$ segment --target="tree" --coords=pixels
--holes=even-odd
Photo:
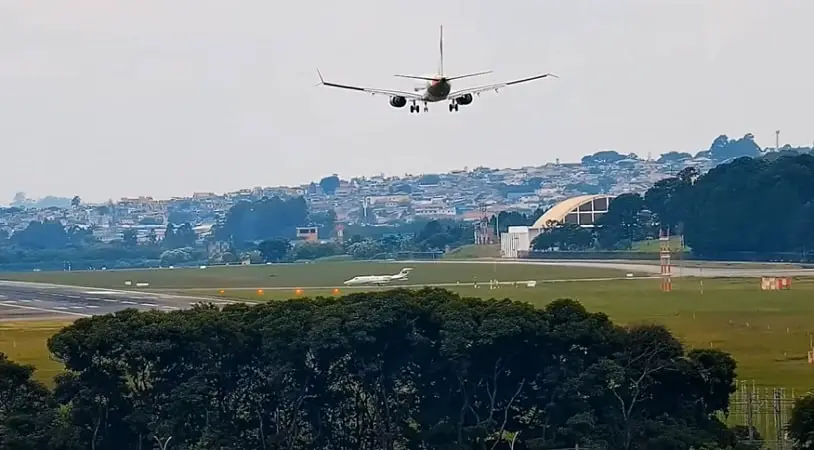
[[[75,208],[79,207],[81,203],[81,199],[79,196],[75,195],[71,200],[71,202],[70,202],[72,207]]]
[[[340,186],[340,178],[335,174],[330,176],[322,178],[319,183],[319,185],[323,192],[328,195],[333,195],[338,187]]]
[[[560,298],[540,310],[520,301],[467,299],[444,289],[424,288],[353,293],[335,298],[296,299],[255,305],[197,305],[191,309],[168,312],[127,310],[78,320],[49,339],[48,348],[68,370],[56,380],[55,392],[76,442],[100,450],[147,448],[158,437],[174,436],[172,442],[180,448],[289,448],[420,449],[500,448],[507,435],[513,436],[516,448],[558,448],[605,445],[609,448],[709,448],[722,444],[724,426],[717,418],[734,384],[734,362],[727,354],[707,349],[689,352],[663,327],[649,325],[620,327],[602,313],[591,313],[575,301]]]
[[[560,250],[563,251],[583,251],[592,248],[594,244],[594,237],[591,231],[576,224],[564,223],[549,223],[536,238],[535,237],[531,244],[532,249],[538,251]]]
[[[643,239],[651,233],[647,226],[642,220],[641,214],[645,204],[643,198],[637,193],[619,195],[611,201],[607,212],[597,221],[598,233],[598,241],[603,248],[629,248],[633,242]]]
[[[43,385],[32,378],[34,371],[33,366],[17,364],[9,360],[6,355],[0,352],[0,448],[12,450],[37,450],[50,448],[54,434],[53,426],[56,416],[55,403],[48,390]]]
[[[794,448],[800,450],[806,450],[814,448],[814,394],[809,393],[805,396],[797,399],[792,410],[787,428],[789,436],[794,444]]]
[[[138,243],[137,230],[130,228],[123,230],[123,238],[122,240],[124,245],[130,247],[135,247]]]
[[[278,262],[286,257],[286,256],[291,249],[291,245],[289,241],[285,239],[276,238],[263,241],[258,245],[258,249],[263,259],[267,262]]]
[[[242,201],[237,203],[230,208],[223,223],[218,224],[213,230],[215,238],[223,242],[239,243],[250,241],[256,242],[273,238],[290,238],[294,236],[296,227],[304,225],[308,218],[308,205],[303,197],[284,199],[277,197],[269,198],[265,197],[256,201]]]

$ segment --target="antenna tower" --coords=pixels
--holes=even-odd
[[[668,292],[672,291],[671,270],[671,258],[670,239],[669,228],[666,230],[660,230],[660,255],[661,277],[661,290],[664,292]]]

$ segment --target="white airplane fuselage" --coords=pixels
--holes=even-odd
[[[411,269],[406,269],[395,275],[379,275],[357,276],[346,281],[342,284],[349,286],[354,285],[360,285],[373,284],[380,285],[399,280],[408,280],[408,276]]]
[[[427,82],[426,86],[423,89],[423,96],[425,101],[430,102],[446,101],[451,90],[451,84],[442,78],[438,80]]]

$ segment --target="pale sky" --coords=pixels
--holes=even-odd
[[[717,135],[741,136],[751,131],[762,146],[774,146],[774,129],[781,129],[781,144],[810,145],[814,138],[814,64],[811,59],[814,4],[812,0],[485,0],[403,1],[359,0],[299,2],[176,0],[0,0],[0,203],[7,203],[19,189],[33,197],[77,194],[89,202],[142,194],[161,198],[201,191],[223,192],[251,186],[297,185],[337,172],[343,179],[361,175],[441,172],[466,166],[512,167],[575,160],[603,148],[654,156],[672,150],[694,152],[707,147]],[[328,81],[372,87],[411,90],[413,81],[391,77],[397,73],[425,75],[437,70],[439,24],[444,24],[446,75],[492,69],[493,75],[460,81],[453,88],[506,81],[548,71],[561,76],[486,93],[456,113],[449,113],[446,103],[431,104],[429,113],[414,114],[390,106],[386,97],[316,86],[318,67]]]

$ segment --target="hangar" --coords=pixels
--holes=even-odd
[[[568,198],[555,205],[548,210],[529,227],[521,226],[509,227],[508,232],[502,233],[500,238],[501,256],[507,258],[518,258],[518,252],[528,252],[531,247],[531,242],[539,235],[541,231],[555,223],[569,223],[592,229],[597,220],[607,211],[614,196],[602,194],[596,195],[585,195]]]
[[[597,219],[607,212],[610,203],[614,196],[601,194],[597,195],[584,195],[569,198],[560,202],[545,212],[530,228],[535,229],[542,229],[548,227],[549,222],[566,223],[574,224],[586,227],[593,227]]]

